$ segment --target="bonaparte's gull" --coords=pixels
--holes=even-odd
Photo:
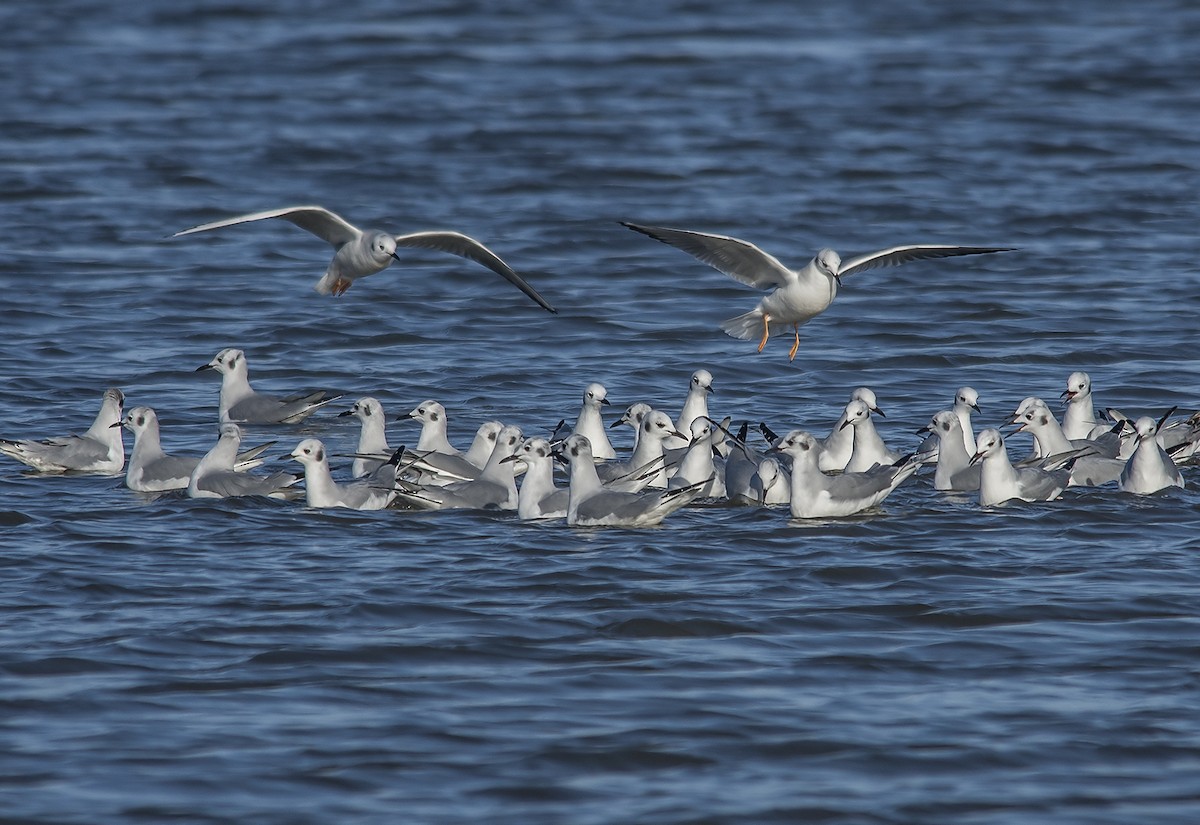
[[[130,453],[125,479],[127,488],[139,492],[159,492],[187,489],[192,474],[200,461],[200,457],[169,455],[161,447],[160,426],[156,411],[150,407],[140,406],[130,409],[120,423],[111,426],[123,426],[134,434],[134,445]],[[268,442],[239,454],[235,460],[234,470],[243,471],[259,466],[263,463],[259,456],[275,442]]]
[[[636,452],[640,435],[642,422],[646,414],[652,410],[651,406],[644,402],[635,402],[628,407],[620,418],[609,425],[609,429],[615,429],[623,425],[629,425],[634,432],[633,450]]]
[[[1119,477],[1119,486],[1122,491],[1142,495],[1148,495],[1173,486],[1183,488],[1185,484],[1183,477],[1172,459],[1159,443],[1156,437],[1159,428],[1153,418],[1142,416],[1136,422],[1137,446]]]
[[[349,410],[340,413],[339,417],[356,417],[360,423],[360,430],[356,453],[351,466],[351,474],[355,479],[374,472],[388,461],[393,451],[388,443],[386,432],[386,420],[383,406],[376,398],[368,396],[356,401]]]
[[[664,461],[664,441],[680,435],[667,413],[650,409],[642,418],[634,450],[629,460],[624,462],[612,461],[597,465],[597,472],[603,482],[622,490],[633,491],[649,487],[659,489],[667,487],[667,474]],[[641,477],[645,473],[649,473],[649,477]]]
[[[318,293],[340,296],[357,280],[385,269],[395,260],[401,260],[395,251],[400,247],[419,248],[445,252],[480,263],[503,277],[543,308],[551,312],[557,311],[498,256],[477,240],[456,231],[425,231],[397,236],[381,230],[360,230],[332,211],[319,206],[292,206],[233,217],[204,224],[176,233],[175,237],[271,218],[279,218],[289,221],[332,245],[336,251],[323,278],[314,286]]]
[[[724,431],[717,426],[707,417],[693,419],[690,428],[690,442],[678,465],[676,472],[667,485],[672,489],[699,485],[699,497],[710,498],[724,498],[726,494],[726,487],[724,479],[724,467],[718,469],[714,461],[714,456],[717,452],[717,444],[724,442]]]
[[[846,472],[855,473],[863,472],[876,465],[891,466],[905,455],[887,447],[875,427],[871,417],[871,412],[866,402],[859,400],[852,400],[847,405],[844,412],[845,421],[841,426],[845,428],[853,428],[853,441],[850,459],[844,468]]]
[[[220,436],[217,443],[198,463],[189,480],[187,495],[193,498],[220,498],[246,496],[265,496],[275,498],[299,498],[304,492],[292,487],[302,476],[284,472],[277,472],[265,477],[234,470],[241,441],[241,430],[235,423],[220,424]]]
[[[821,448],[819,462],[820,469],[825,472],[845,470],[853,451],[854,437],[854,428],[847,426],[847,407],[842,412],[828,435],[819,441]],[[868,387],[858,387],[852,391],[849,401],[861,401],[866,404],[869,411],[883,417],[887,417],[879,406],[875,392]]]
[[[1094,432],[1099,424],[1096,418],[1093,404],[1091,380],[1086,372],[1077,371],[1070,374],[1067,381],[1067,387],[1060,396],[1067,402],[1061,427],[1069,440],[1095,438]]]
[[[767,456],[760,460],[756,472],[751,479],[751,489],[756,503],[762,506],[771,506],[783,504],[790,504],[791,494],[791,485],[790,474],[782,468],[778,460],[771,456]]]
[[[921,465],[914,457],[909,457],[897,464],[877,465],[864,472],[847,471],[836,475],[827,475],[819,470],[820,443],[810,434],[800,430],[793,430],[783,437],[770,451],[790,456],[792,465],[790,507],[792,516],[796,518],[828,518],[849,516],[878,505]]]
[[[790,328],[796,335],[788,357],[793,360],[799,347],[798,327],[825,311],[835,298],[842,278],[862,271],[927,259],[1011,251],[1007,248],[936,245],[902,245],[852,257],[844,261],[833,249],[823,249],[801,270],[792,270],[753,244],[727,236],[621,222],[624,226],[682,250],[740,282],[761,290],[771,289],[754,310],[723,322],[722,329],[735,338],[752,340],[761,335],[758,351],[762,351],[771,333]]]
[[[380,510],[386,508],[396,497],[395,485],[396,465],[388,461],[376,468],[371,475],[346,483],[339,483],[332,478],[325,446],[319,439],[308,438],[301,441],[289,455],[291,459],[300,462],[304,469],[306,504],[312,508],[346,508],[358,510]]]
[[[523,460],[527,466],[518,491],[517,514],[522,520],[561,518],[566,517],[569,494],[569,489],[555,486],[553,475],[552,445],[546,439],[534,437],[526,440],[515,454],[504,460],[508,462]]]
[[[511,425],[502,427],[496,436],[492,452],[478,479],[457,482],[441,486],[414,485],[398,481],[398,498],[420,509],[492,509],[515,510],[518,502],[514,463],[506,460],[515,454],[522,440],[520,429]]]
[[[934,477],[934,489],[947,492],[972,492],[979,490],[981,470],[980,465],[971,463],[976,447],[969,452],[965,449],[961,417],[952,410],[943,410],[933,416],[930,423],[923,431],[929,431],[938,442],[937,461]]]
[[[567,524],[574,526],[609,526],[638,527],[658,524],[668,515],[683,507],[699,495],[701,484],[665,491],[624,492],[609,490],[602,485],[596,472],[595,461],[587,437],[572,434],[564,443],[562,452],[569,464],[570,478]]]
[[[692,422],[698,418],[705,418],[709,417],[708,396],[714,392],[712,375],[708,370],[698,369],[691,375],[688,391],[679,415],[675,423],[675,430],[681,433],[689,433]],[[673,437],[663,442],[666,450],[686,448],[691,441],[686,438],[681,439]]]
[[[616,454],[608,438],[600,411],[602,406],[609,405],[606,388],[600,383],[591,383],[585,388],[581,408],[575,424],[572,430],[572,434],[582,435],[589,440],[594,458],[598,460],[607,460],[615,458]]]
[[[1069,465],[1047,470],[1039,467],[1014,467],[1008,457],[1003,438],[998,430],[991,428],[981,431],[977,438],[977,451],[972,458],[973,463],[982,462],[979,493],[980,506],[995,506],[1011,500],[1034,501],[1048,501],[1056,498],[1069,486],[1070,476]]]
[[[1069,439],[1064,430],[1044,401],[1035,397],[1023,404],[1025,410],[1019,415],[1014,415],[1011,423],[1018,425],[1018,432],[1030,432],[1037,442],[1039,456],[1046,457],[1057,456],[1087,447],[1089,454],[1106,458],[1116,458],[1121,448],[1121,440],[1114,428],[1099,428],[1103,434],[1094,438]]]
[[[71,435],[38,440],[0,440],[0,453],[15,459],[42,473],[76,473],[117,474],[124,468],[125,458],[122,431],[120,424],[125,397],[121,390],[109,387],[103,394],[99,412],[88,430],[82,435]]]
[[[220,352],[208,363],[197,368],[196,372],[213,369],[222,375],[219,404],[219,423],[271,424],[276,423],[297,423],[311,415],[319,408],[341,397],[320,391],[280,398],[255,391],[249,383],[247,358],[241,349],[227,348]]]

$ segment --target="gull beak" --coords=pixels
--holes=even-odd
[[[609,425],[609,429],[614,429],[623,424],[628,423],[627,417],[623,417],[615,421]]]
[[[850,422],[848,418],[847,420],[842,422],[838,429],[840,430],[845,428],[846,426],[850,426]]]
[[[1060,398],[1065,398],[1068,402],[1073,399],[1076,393],[1070,389],[1066,389],[1060,394]]]
[[[705,388],[708,393],[716,394],[715,393],[715,389],[711,384],[706,387]]]
[[[339,413],[337,417],[348,417],[354,415],[354,410],[347,410]]]
[[[206,370],[215,369],[215,364],[210,363],[197,367],[193,372],[201,372]]]
[[[123,426],[124,422],[122,421],[118,421],[108,426],[110,429],[119,427]]]
[[[522,457],[515,453],[511,455],[503,458],[502,458],[499,463],[507,463],[514,462],[520,459]]]
[[[969,405],[969,406],[978,413],[982,413],[981,407],[976,403],[973,403]]]
[[[920,435],[933,432],[931,425],[926,425],[914,431],[916,434]]]
[[[971,458],[969,462],[968,466],[974,466],[982,460],[983,456],[982,452],[976,452]]]
[[[602,405],[608,406],[612,404],[611,403],[607,398],[602,398],[599,403]]]
[[[391,252],[390,255],[393,259],[399,262],[402,262],[401,258],[398,256],[396,252]]]
[[[871,407],[870,410],[881,417],[887,418],[885,414],[880,408],[876,407]]]
[[[683,440],[687,441],[689,440],[687,436],[677,430],[673,430],[668,434]]]

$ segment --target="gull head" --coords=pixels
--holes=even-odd
[[[1090,378],[1086,372],[1075,371],[1069,377],[1067,383],[1067,387],[1061,395],[1069,403],[1079,396],[1086,396],[1090,394]]]
[[[973,465],[994,455],[998,455],[1004,451],[1004,442],[1001,433],[993,428],[982,430],[977,440],[977,451],[969,463]]]
[[[956,435],[961,439],[962,426],[961,422],[957,415],[952,411],[948,410],[944,410],[935,414],[932,418],[928,429],[940,438]]]
[[[887,417],[878,405],[876,394],[870,388],[864,387],[858,387],[851,393],[850,400],[852,401],[856,400],[864,402],[870,411],[882,417]]]
[[[981,412],[978,402],[979,396],[977,391],[973,388],[968,386],[963,386],[957,392],[955,398],[955,404],[964,407],[972,409],[976,412]]]
[[[291,459],[299,462],[306,467],[319,465],[326,462],[326,454],[324,445],[319,439],[309,438],[301,441],[289,455]]]
[[[422,402],[405,416],[401,416],[401,418],[408,417],[419,421],[423,423],[434,423],[445,420],[445,409],[442,404],[434,400],[430,399]]]
[[[711,373],[704,369],[698,369],[691,375],[689,390],[694,390],[706,393],[710,393],[714,392],[712,384],[713,379]]]
[[[843,429],[847,426],[856,426],[869,419],[870,413],[870,409],[866,402],[856,399],[849,402],[846,407],[844,413],[844,420],[839,429]]]
[[[663,439],[673,436],[681,439],[688,440],[687,436],[679,432],[675,427],[674,423],[667,414],[660,411],[652,410],[643,417],[641,425],[642,435],[654,438]]]
[[[835,280],[840,285],[840,276],[839,271],[841,264],[841,259],[839,254],[831,248],[822,248],[812,260],[819,272]]]
[[[129,410],[124,418],[111,426],[113,427],[122,426],[131,431],[136,436],[158,422],[155,411],[148,407],[140,406]]]
[[[226,348],[219,352],[209,363],[197,368],[197,372],[209,369],[215,370],[223,375],[248,375],[248,369],[244,352],[235,348]]]
[[[777,444],[769,449],[767,453],[781,453],[792,457],[794,467],[799,463],[808,463],[815,467],[819,458],[820,446],[816,439],[809,432],[794,429],[781,438]]]
[[[400,260],[396,253],[396,242],[393,236],[385,232],[378,231],[371,234],[369,240],[370,254],[377,264],[384,266],[389,265],[392,259]]]
[[[602,384],[596,383],[591,383],[586,388],[583,395],[583,402],[585,406],[598,407],[602,405],[608,405],[607,394],[606,388]]]
[[[384,414],[382,406],[378,400],[372,397],[363,397],[354,403],[350,409],[339,414],[339,417],[346,417],[353,416],[358,418],[364,422],[375,419],[382,421]]]

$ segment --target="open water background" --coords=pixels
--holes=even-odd
[[[695,367],[715,374],[714,414],[825,432],[854,386],[878,391],[884,438],[899,446],[965,383],[981,391],[980,425],[998,425],[1027,394],[1056,399],[1073,369],[1091,373],[1098,403],[1139,414],[1200,405],[1196,198],[1200,149],[1200,8],[1186,0],[1079,2],[616,3],[149,0],[19,2],[0,5],[0,436],[47,436],[86,428],[107,385],[159,411],[168,450],[201,453],[214,438],[216,376],[192,372],[226,345],[246,349],[257,387],[280,393],[317,386],[379,397],[392,415],[432,396],[450,408],[452,438],[464,443],[482,419],[499,418],[537,434],[574,415],[585,383],[604,382],[617,411],[640,399],[676,412]],[[281,502],[142,500],[113,478],[35,478],[6,459],[0,481],[0,821],[18,823],[1030,823],[1193,823],[1200,820],[1200,573],[1196,470],[1187,490],[1136,500],[1109,488],[1070,491],[1057,503],[981,510],[972,498],[939,496],[922,477],[902,487],[879,513],[835,523],[794,524],[783,511],[696,505],[651,530],[577,530],[484,513],[319,512]],[[851,279],[830,311],[806,327],[794,364],[777,341],[763,354],[720,333],[717,322],[753,307],[757,294],[680,253],[619,227],[620,219],[721,232],[754,241],[796,267],[826,244],[847,254],[910,241],[1014,246],[1020,252],[875,271]],[[335,301],[311,292],[329,257],[321,242],[280,221],[169,241],[171,232],[227,215],[310,201],[396,232],[449,226],[485,240],[561,309],[553,317],[476,265],[418,252]],[[335,408],[300,427],[250,431],[284,453],[310,433],[347,452],[357,433]],[[415,439],[415,426],[395,423],[393,445]]]

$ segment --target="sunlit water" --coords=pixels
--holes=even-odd
[[[602,381],[617,411],[640,399],[675,413],[696,367],[714,373],[713,414],[825,433],[854,386],[873,386],[885,412],[880,432],[898,448],[966,383],[981,392],[980,425],[999,425],[1027,394],[1056,400],[1072,370],[1089,371],[1099,406],[1152,415],[1199,403],[1196,248],[1200,9],[1178,0],[1113,7],[1071,3],[628,4],[276,4],[147,1],[0,8],[3,342],[0,346],[0,436],[39,437],[86,429],[107,385],[160,412],[167,449],[200,454],[214,438],[217,378],[192,372],[227,345],[245,349],[257,387],[279,393],[322,386],[347,396],[301,427],[250,429],[282,456],[307,434],[349,453],[356,426],[334,415],[368,393],[397,416],[427,397],[446,404],[456,442],[493,417],[540,435],[576,414],[584,385]],[[6,459],[0,481],[1,818],[13,822],[480,822],[1195,823],[1200,795],[1198,474],[1187,469],[1188,489],[1140,500],[1107,488],[1068,491],[1059,502],[981,510],[972,496],[944,497],[921,475],[863,518],[799,525],[780,510],[693,505],[654,530],[578,530],[491,513],[317,512],[292,502],[142,499],[113,477],[30,477]],[[825,244],[847,253],[912,242],[1019,246],[1002,256],[921,263],[852,277],[829,312],[806,327],[793,364],[781,339],[762,353],[719,332],[718,321],[752,308],[759,295],[685,255],[618,226],[625,219],[745,237],[797,267]],[[453,227],[486,241],[561,309],[554,317],[477,265],[418,251],[334,301],[313,292],[330,250],[291,225],[276,221],[168,241],[170,233],[211,219],[293,203],[320,203],[363,225],[406,231]],[[415,443],[415,424],[392,423],[392,444]]]

